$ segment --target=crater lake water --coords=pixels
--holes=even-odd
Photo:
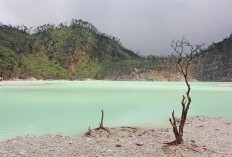
[[[104,125],[110,127],[127,126],[150,127],[170,127],[168,119],[171,115],[172,110],[175,110],[176,116],[180,115],[182,95],[186,92],[186,86],[184,82],[147,82],[113,81],[41,81],[43,85],[4,86],[0,86],[0,140],[3,140],[28,134],[37,134],[35,135],[50,134],[78,135],[87,131],[89,126],[92,128],[98,127],[101,116],[101,108],[105,112]],[[213,116],[221,116],[232,117],[232,83],[224,82],[190,82],[192,102],[189,112],[190,116],[198,115]]]

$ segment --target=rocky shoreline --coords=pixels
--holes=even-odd
[[[129,127],[109,128],[109,131],[101,130],[92,130],[90,134],[88,133],[82,136],[45,135],[41,136],[29,135],[22,137],[17,137],[13,139],[7,140],[0,143],[0,157],[18,157],[16,156],[24,157],[72,157],[76,156],[89,157],[101,157],[105,156],[126,157],[132,156],[135,157],[139,157],[143,156],[148,157],[161,156],[165,157],[172,156],[185,156],[189,157],[204,156],[227,157],[232,156],[232,131],[232,119],[219,117],[218,118],[197,116],[189,118],[187,121],[184,134],[184,144],[177,146],[167,146],[163,143],[172,141],[174,138],[171,127],[163,129],[149,129]]]

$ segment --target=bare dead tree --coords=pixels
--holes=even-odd
[[[183,133],[184,127],[186,120],[188,112],[191,102],[190,92],[191,90],[190,85],[188,81],[188,69],[193,59],[195,53],[201,50],[201,47],[204,45],[193,45],[184,38],[186,37],[182,37],[182,39],[180,40],[175,41],[175,40],[172,41],[170,46],[174,49],[175,52],[178,56],[178,66],[179,70],[184,77],[185,82],[187,86],[187,90],[186,95],[183,95],[181,103],[182,105],[182,110],[181,117],[180,121],[179,128],[178,128],[176,120],[174,113],[174,111],[173,109],[172,115],[172,119],[170,118],[169,120],[173,128],[173,132],[175,136],[175,140],[166,144],[171,145],[175,145],[183,143]],[[186,57],[184,56],[185,54],[186,56]]]
[[[103,109],[102,111],[101,109],[102,116],[101,117],[101,121],[99,125],[99,129],[105,129],[103,125],[104,113]]]

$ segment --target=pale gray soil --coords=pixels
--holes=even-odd
[[[42,85],[47,84],[45,82],[41,81],[36,81],[24,80],[20,80],[18,81],[0,81],[0,86],[16,86],[31,85]]]
[[[177,146],[167,146],[162,143],[172,141],[174,138],[171,127],[167,129],[147,129],[126,127],[109,129],[110,133],[104,130],[93,130],[88,136],[83,134],[83,137],[72,137],[57,135],[49,135],[39,136],[29,135],[8,140],[0,143],[0,157],[15,157],[19,156],[26,157],[70,157],[74,156],[87,157],[95,157],[110,156],[125,157],[129,156],[136,157],[151,157],[174,156],[179,157],[183,156],[190,157],[209,157],[213,156],[218,157],[232,157],[232,119],[222,118],[198,117],[193,117],[188,120],[185,129],[184,140],[185,140],[184,144]]]

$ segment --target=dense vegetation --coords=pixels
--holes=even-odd
[[[91,23],[80,20],[73,20],[69,25],[62,23],[55,25],[48,24],[40,26],[36,28],[28,28],[24,25],[20,26],[15,26],[0,24],[0,77],[4,79],[17,78],[24,79],[32,77],[39,79],[82,79],[86,78],[99,79],[124,79],[120,77],[127,75],[129,79],[134,77],[135,73],[147,73],[148,76],[151,71],[156,71],[155,75],[163,75],[162,71],[167,71],[163,74],[168,78],[167,72],[176,73],[176,59],[173,55],[165,57],[149,56],[143,58],[132,51],[125,48],[120,42],[120,40],[112,36],[102,33]],[[191,71],[193,77],[199,80],[231,80],[232,76],[231,66],[232,62],[232,35],[221,42],[213,44],[207,49],[196,55],[195,63]]]
[[[23,78],[34,77],[38,79],[71,79],[94,78],[99,77],[98,74],[106,63],[104,62],[115,62],[125,60],[141,59],[138,55],[131,51],[123,47],[119,40],[117,38],[101,33],[90,23],[80,20],[72,20],[71,24],[68,25],[61,23],[57,26],[48,24],[34,28],[36,29],[30,28],[30,29],[25,26],[15,26],[0,24],[0,61],[1,65],[0,70],[1,77],[5,79],[14,78]]]

